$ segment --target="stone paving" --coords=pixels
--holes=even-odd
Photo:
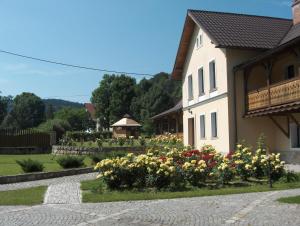
[[[78,198],[81,195],[75,192],[79,190],[79,181],[88,178],[93,178],[95,174],[61,178],[60,183],[52,181],[46,183],[50,186],[45,197],[45,204],[31,207],[15,206],[0,206],[0,225],[6,226],[19,225],[29,226],[34,225],[50,226],[70,225],[84,226],[99,225],[103,226],[114,225],[126,226],[130,225],[137,226],[163,226],[172,225],[176,226],[193,225],[197,226],[216,225],[279,225],[300,226],[300,205],[292,205],[279,203],[276,200],[281,197],[300,195],[300,189],[281,191],[241,194],[236,195],[218,196],[164,200],[125,202],[120,202],[89,204],[79,204]],[[16,184],[14,187],[20,188],[25,185]],[[50,203],[73,203],[71,204],[48,204]],[[41,181],[31,185],[40,185]],[[7,189],[12,189],[8,185]],[[63,201],[58,201],[61,197]]]
[[[80,184],[79,182],[73,183],[75,182],[68,182],[70,183],[54,184],[49,186],[45,195],[44,200],[44,204],[80,204],[81,202],[81,197]]]
[[[83,180],[88,180],[95,179],[97,173],[91,173],[89,174],[84,174],[72,176],[68,176],[64,177],[41,180],[27,182],[8,184],[0,184],[0,191],[11,190],[21,189],[26,188],[40,186],[46,186],[65,183],[72,182],[72,183],[76,182],[79,182]]]

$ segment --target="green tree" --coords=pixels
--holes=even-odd
[[[48,120],[49,119],[53,119],[54,117],[54,109],[52,104],[48,104],[50,105],[47,105],[46,110],[46,119]]]
[[[135,97],[135,90],[136,80],[128,76],[122,75],[108,75],[106,74],[101,81],[99,86],[92,94],[91,102],[96,106],[96,116],[98,117],[103,128],[108,129],[112,123],[116,121],[121,118],[124,114],[129,113],[130,115],[130,107],[133,97]]]
[[[0,96],[0,124],[1,124],[8,113],[8,105],[11,100],[11,97]],[[1,90],[0,92],[1,94]]]
[[[66,107],[54,113],[54,119],[58,119],[67,121],[70,125],[71,126],[71,130],[76,131],[85,130],[91,127],[91,122],[89,116],[89,115],[84,108],[76,108]]]
[[[39,97],[32,93],[23,93],[19,95],[18,95],[13,99],[12,110],[10,113],[9,119],[8,121],[12,120],[16,124],[18,128],[23,129],[35,127],[37,126],[44,121],[45,117],[45,106],[43,102]]]
[[[145,79],[141,80],[139,84],[135,87],[136,97],[132,99],[131,110],[133,112],[133,116],[141,122],[143,126],[142,128],[145,133],[150,134],[154,133],[153,125],[150,118],[174,106],[181,98],[181,82],[170,79],[170,75],[166,73],[159,73],[152,78],[148,80]]]

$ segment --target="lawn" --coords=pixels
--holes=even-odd
[[[300,204],[300,196],[295,196],[293,197],[287,197],[278,199],[279,202],[291,204]]]
[[[26,159],[31,158],[29,159],[37,160],[43,163],[45,167],[44,171],[46,172],[63,170],[60,166],[56,161],[56,157],[54,155],[48,154],[38,154],[34,155],[0,155],[0,176],[22,174],[23,172],[21,168],[16,162],[16,160]],[[85,163],[86,167],[91,165],[91,160],[88,156],[85,159]]]
[[[0,205],[35,205],[43,203],[44,194],[45,194],[47,187],[45,186],[39,186],[41,187],[37,187],[26,189],[15,190],[9,191],[1,191],[0,194]]]
[[[83,202],[91,203],[104,202],[122,201],[141,200],[169,199],[194,197],[209,196],[221,195],[238,194],[245,193],[260,192],[291,189],[300,188],[300,182],[290,183],[278,183],[274,184],[274,188],[270,189],[267,184],[260,185],[258,184],[252,184],[251,186],[241,187],[228,187],[217,189],[201,188],[184,191],[176,192],[165,192],[161,191],[157,192],[151,191],[144,192],[132,191],[107,191],[104,187],[100,180],[92,180],[90,181],[85,181],[81,183],[81,188],[83,192]]]

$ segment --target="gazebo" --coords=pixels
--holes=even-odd
[[[113,138],[127,138],[130,136],[134,136],[132,137],[138,138],[139,134],[139,129],[141,126],[139,123],[132,119],[130,115],[126,114],[127,115],[124,115],[122,119],[121,119],[112,125],[111,126],[113,129]]]

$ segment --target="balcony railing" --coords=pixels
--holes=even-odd
[[[273,106],[280,105],[300,100],[300,78],[298,75],[298,77],[288,80],[274,84],[270,85],[270,87],[265,87],[261,89],[254,91],[249,92],[248,95],[248,111],[250,111],[269,107]]]

